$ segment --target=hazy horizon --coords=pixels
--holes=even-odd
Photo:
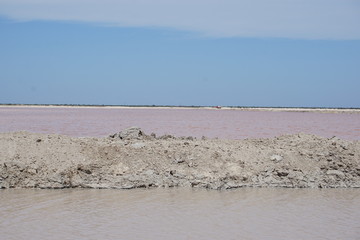
[[[313,109],[360,109],[360,108],[354,107],[323,107],[313,106],[309,107],[297,106],[251,106],[229,105],[127,105],[121,104],[123,105],[111,104],[67,104],[55,103],[43,104],[21,103],[0,103],[0,106],[57,106],[62,107],[60,106],[89,107],[93,107],[91,106],[98,107],[155,107],[153,108],[160,107],[168,107],[191,108],[270,108],[268,109],[275,108],[284,108],[284,109],[288,108]]]

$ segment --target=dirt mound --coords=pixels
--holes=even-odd
[[[227,140],[212,139],[176,138],[172,136],[163,136],[147,135],[138,128],[131,128],[106,138],[75,138],[58,135],[48,135],[24,132],[6,133],[0,133],[0,188],[113,188],[126,189],[144,187],[197,187],[215,189],[225,189],[243,187],[276,187],[305,188],[360,187],[360,141],[346,141],[336,138],[323,138],[306,134],[287,135],[269,139]]]

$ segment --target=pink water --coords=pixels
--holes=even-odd
[[[213,191],[176,188],[174,189],[135,190],[127,191],[97,189],[89,190],[46,190],[20,189],[0,190],[0,239],[123,239],[293,239],[331,240],[340,239],[360,239],[360,189],[239,189],[232,191]],[[336,114],[293,112],[272,112],[225,110],[187,109],[119,109],[97,108],[18,108],[0,107],[0,132],[16,131],[23,130],[46,133],[58,133],[76,136],[105,136],[129,126],[138,125],[148,133],[201,136],[237,139],[255,137],[269,137],[289,133],[306,132],[328,137],[335,135],[347,139],[360,139],[360,114]]]
[[[230,139],[237,139],[267,137],[304,132],[326,137],[336,136],[340,138],[352,140],[360,140],[360,114],[338,113],[294,112],[244,111],[234,110],[196,109],[174,109],[108,108],[66,108],[56,107],[52,108],[36,107],[0,107],[0,132],[18,131],[23,130],[44,133],[56,133],[74,136],[106,136],[130,126],[139,126],[147,133],[154,132],[158,135],[171,134],[178,136],[193,136],[197,137],[206,136],[212,138],[216,137]]]

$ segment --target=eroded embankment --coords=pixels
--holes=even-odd
[[[126,189],[144,187],[198,187],[216,189],[224,189],[242,187],[304,187],[317,188],[340,187],[360,187],[360,141],[346,141],[335,138],[328,139],[306,134],[288,135],[270,139],[232,140],[177,138],[170,136],[157,137],[144,135],[139,129],[131,129],[107,138],[75,138],[58,135],[48,135],[24,132],[8,133],[0,133],[0,188],[113,188]]]

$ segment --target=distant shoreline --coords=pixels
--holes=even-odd
[[[360,113],[360,108],[339,108],[305,107],[258,107],[236,106],[182,106],[160,105],[86,105],[78,104],[80,105],[72,104],[0,104],[0,107],[17,107],[52,108],[97,108],[130,109],[194,109],[229,110],[252,111],[260,111],[283,112],[308,112],[331,113]]]

